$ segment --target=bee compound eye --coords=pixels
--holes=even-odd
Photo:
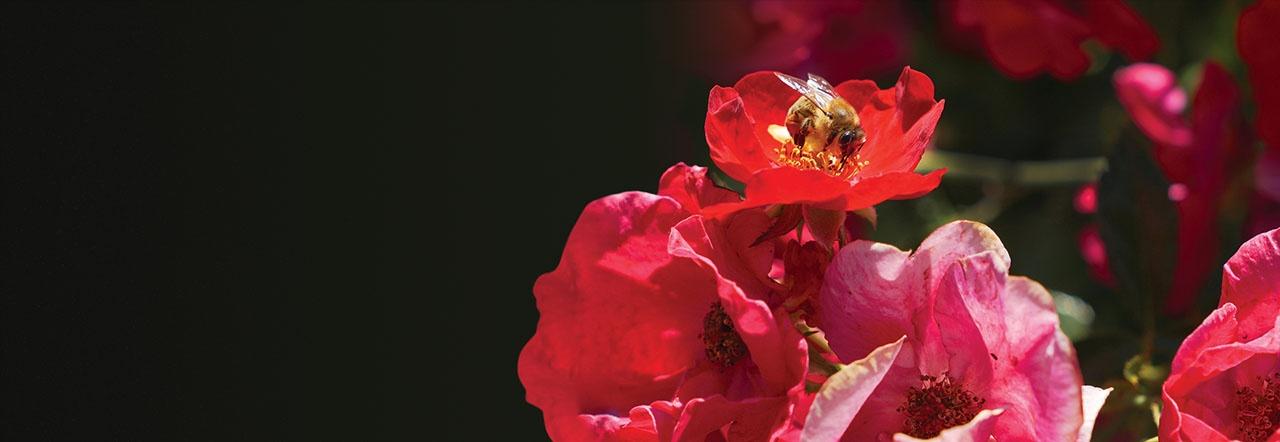
[[[852,143],[854,141],[855,135],[852,131],[847,130],[842,132],[839,138],[840,144],[845,145]]]

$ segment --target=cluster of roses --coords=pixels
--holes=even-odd
[[[799,94],[768,71],[747,75],[731,87],[711,90],[705,128],[712,159],[725,174],[745,184],[744,195],[715,186],[704,168],[677,164],[661,176],[657,194],[626,192],[590,202],[572,229],[558,268],[538,279],[533,289],[541,316],[536,333],[520,354],[518,370],[529,402],[542,410],[547,431],[554,440],[824,440],[1087,441],[1109,391],[1084,385],[1073,346],[1060,329],[1051,296],[1043,286],[1027,278],[1009,275],[1010,257],[994,232],[979,223],[960,221],[941,226],[911,252],[869,241],[849,241],[848,217],[875,218],[874,205],[886,200],[918,197],[936,188],[944,170],[922,175],[914,173],[943,109],[927,76],[907,68],[892,88],[882,90],[870,81],[846,81],[834,90],[857,110],[867,137],[854,175],[833,176],[821,170],[793,167],[782,154],[792,141],[779,128]],[[1280,441],[1280,230],[1271,230],[1248,241],[1225,266],[1220,306],[1182,343],[1164,386],[1160,441]],[[1181,106],[1170,102],[1165,72],[1141,64],[1116,76],[1135,95],[1120,97],[1145,132],[1168,150],[1163,166],[1199,161],[1178,156],[1222,137],[1205,131],[1223,128],[1221,107],[1235,108],[1236,94],[1199,93],[1190,124],[1180,123]],[[1267,135],[1276,111],[1262,101],[1280,89],[1257,85],[1259,133],[1273,147],[1280,145]],[[1209,178],[1188,178],[1185,185],[1218,193],[1221,167],[1213,166]],[[1253,8],[1255,17],[1280,18],[1280,1],[1271,0]],[[1207,64],[1202,87],[1221,89],[1225,73]],[[1189,219],[1203,208],[1190,205],[1179,214]],[[1277,67],[1280,56],[1250,64]]]
[[[537,331],[520,356],[519,371],[529,402],[542,409],[548,432],[554,440],[815,440],[899,438],[977,440],[1086,440],[1107,391],[1083,386],[1075,352],[1060,328],[1049,292],[1033,280],[1007,275],[1011,260],[997,236],[984,225],[960,221],[938,228],[913,253],[868,241],[846,241],[846,214],[871,215],[866,209],[887,199],[916,197],[937,187],[942,171],[919,176],[914,171],[943,109],[927,76],[907,68],[893,88],[881,90],[870,81],[847,81],[835,88],[858,112],[869,138],[860,153],[862,168],[850,179],[786,165],[775,154],[790,141],[769,128],[781,124],[799,94],[767,72],[748,75],[732,87],[712,90],[705,127],[713,159],[726,174],[745,183],[745,197],[713,185],[704,168],[676,164],[660,178],[658,195],[629,191],[589,203],[572,231],[557,270],[540,277],[533,288],[541,315]]]

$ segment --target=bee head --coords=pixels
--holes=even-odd
[[[842,151],[847,155],[858,151],[866,141],[865,131],[860,127],[843,129],[838,135],[837,140]]]

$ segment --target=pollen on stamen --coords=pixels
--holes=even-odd
[[[700,336],[705,346],[705,353],[708,359],[722,368],[727,368],[732,366],[748,354],[748,349],[741,337],[735,330],[731,317],[725,312],[721,303],[717,301],[711,305],[711,309],[705,316],[703,322],[703,332]]]
[[[938,436],[943,430],[970,422],[981,410],[986,401],[965,389],[944,372],[941,376],[921,376],[922,386],[909,388],[906,401],[895,410],[905,415],[902,433],[918,438],[926,439]]]
[[[796,144],[790,134],[784,126],[776,125],[769,125],[766,130],[772,138],[781,144],[775,148],[775,163],[803,170],[815,169],[820,170],[832,176],[844,179],[851,179],[870,163],[856,153],[847,157],[826,150],[814,151],[805,150],[801,145]]]
[[[1236,419],[1239,432],[1239,440],[1246,442],[1261,442],[1266,440],[1280,428],[1280,372],[1265,378],[1258,377],[1262,387],[1258,390],[1248,387],[1242,387],[1237,390],[1237,415]]]

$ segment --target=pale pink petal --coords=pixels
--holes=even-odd
[[[991,386],[987,406],[1006,408],[1006,415],[997,425],[997,433],[1012,440],[1068,440],[1076,438],[1083,420],[1080,389],[1082,380],[1075,352],[1068,339],[1059,329],[1051,297],[1044,287],[1032,280],[1021,277],[1009,277],[1006,283],[1004,297],[1006,335],[1010,337],[1009,353],[993,360],[995,378]]]
[[[993,251],[980,254],[957,260],[940,279],[935,296],[932,322],[937,324],[940,335],[940,348],[945,349],[948,359],[945,369],[951,376],[971,388],[981,389],[991,383],[995,364],[999,355],[1008,355],[1005,331],[1005,318],[1002,297],[1006,276],[996,262],[999,258]]]
[[[924,279],[934,281],[929,290],[934,289],[940,277],[950,264],[957,259],[990,251],[995,253],[996,268],[1003,272],[1007,272],[1011,261],[1006,250],[998,237],[990,228],[980,223],[960,220],[952,222],[940,227],[930,234],[912,254],[913,266],[918,266]]]
[[[1097,416],[1113,388],[1103,389],[1085,384],[1082,388],[1082,393],[1083,415],[1084,419],[1077,437],[1077,442],[1090,442]]]
[[[811,406],[801,438],[806,441],[835,441],[839,440],[870,395],[874,392],[896,361],[907,337],[903,336],[893,343],[882,346],[871,352],[867,357],[846,366],[826,381]]]
[[[873,393],[866,401],[850,425],[843,439],[844,442],[881,442],[890,438],[892,434],[903,431],[905,422],[904,415],[896,410],[906,402],[909,389],[913,387],[921,387],[921,368],[918,361],[914,360],[918,352],[908,338],[895,362]]]
[[[842,361],[859,360],[881,345],[893,342],[902,336],[915,334],[911,318],[915,310],[922,307],[926,301],[923,288],[923,281],[903,273],[909,254],[889,245],[865,241],[856,241],[842,247],[828,267],[818,298],[815,315],[818,326],[822,328],[832,348]]]

